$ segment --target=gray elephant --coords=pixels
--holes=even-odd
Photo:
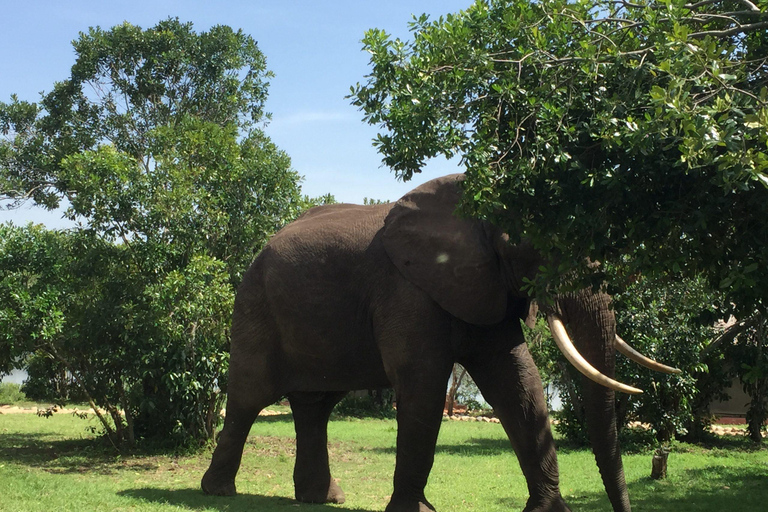
[[[344,502],[344,494],[330,475],[327,448],[327,422],[332,409],[348,390],[393,387],[396,391],[398,432],[394,490],[386,512],[423,512],[434,509],[424,495],[442,416],[447,383],[454,361],[464,365],[499,418],[513,446],[528,484],[529,498],[524,512],[570,511],[560,494],[557,459],[539,374],[525,344],[520,320],[529,314],[529,298],[521,289],[524,279],[533,277],[543,258],[526,245],[510,246],[507,236],[487,223],[454,216],[460,196],[459,174],[426,182],[393,204],[366,206],[341,204],[313,208],[275,235],[249,268],[237,293],[233,319],[226,421],[201,488],[208,494],[232,495],[246,437],[260,410],[284,396],[289,398],[294,417],[297,445],[294,479],[296,500],[315,503]],[[556,340],[568,359],[591,380],[585,380],[585,400],[592,447],[614,511],[630,511],[615,423],[614,391],[640,392],[613,380],[615,348],[619,347],[640,362],[664,371],[675,371],[638,355],[617,339],[609,297],[602,292],[584,291],[557,297],[553,306],[545,309]]]

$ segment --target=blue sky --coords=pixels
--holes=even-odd
[[[4,3],[0,20],[0,101],[8,102],[13,92],[26,101],[38,101],[40,92],[50,91],[54,82],[68,77],[75,56],[70,42],[93,25],[106,29],[125,21],[147,28],[170,16],[193,23],[198,32],[217,24],[240,28],[257,40],[275,77],[271,82],[267,109],[274,116],[266,132],[277,145],[291,156],[294,169],[304,176],[303,192],[313,197],[331,192],[339,201],[361,203],[364,197],[393,200],[420,183],[437,176],[457,171],[457,163],[435,160],[409,183],[398,182],[370,144],[378,129],[362,123],[360,114],[345,98],[351,85],[362,81],[369,70],[367,53],[362,51],[360,41],[368,28],[380,28],[398,37],[409,38],[408,25],[412,14],[428,13],[433,18],[468,7],[473,0],[397,0],[393,1],[343,0],[310,1],[306,0],[242,0],[222,2],[189,0],[75,1],[30,0]],[[25,207],[19,210],[0,213],[0,221],[11,220],[18,225],[29,221],[42,222],[51,227],[67,226],[59,212],[45,212],[37,208]]]

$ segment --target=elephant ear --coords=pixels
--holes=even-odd
[[[489,237],[490,229],[480,221],[460,218],[455,213],[460,197],[459,182],[464,175],[456,174],[430,181],[418,187],[400,199],[394,206],[386,218],[382,237],[385,250],[392,262],[405,278],[423,290],[447,312],[470,324],[489,325],[499,322],[504,318],[507,306],[507,294],[500,275],[498,258]]]

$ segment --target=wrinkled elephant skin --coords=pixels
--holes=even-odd
[[[395,203],[369,206],[330,205],[313,208],[275,235],[249,268],[237,293],[232,326],[231,356],[226,420],[201,488],[208,494],[234,495],[235,479],[247,434],[260,410],[287,395],[293,410],[297,442],[294,478],[296,499],[311,503],[344,502],[344,494],[330,474],[327,447],[327,422],[332,409],[348,390],[394,387],[397,399],[397,451],[393,493],[386,512],[434,511],[424,494],[441,422],[448,378],[455,361],[464,365],[497,415],[513,446],[526,479],[530,495],[525,512],[569,511],[560,494],[557,459],[539,374],[525,344],[520,322],[528,313],[529,299],[520,289],[524,277],[532,277],[542,259],[528,247],[508,245],[507,237],[486,223],[455,217],[462,175],[452,175],[423,184]],[[575,344],[597,369],[612,376],[615,324],[607,295],[585,292],[558,299],[555,308],[575,335]],[[599,386],[590,388],[588,414],[598,464],[615,511],[630,511],[614,425],[613,392]]]

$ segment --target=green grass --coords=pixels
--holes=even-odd
[[[391,492],[396,427],[394,420],[334,420],[329,427],[332,470],[348,497],[343,506],[304,505],[292,501],[293,426],[289,415],[259,418],[246,445],[238,483],[239,496],[230,498],[204,496],[199,490],[199,479],[207,467],[211,452],[181,457],[151,454],[120,456],[112,449],[98,444],[87,428],[97,423],[60,414],[48,419],[27,415],[0,415],[0,511],[26,512],[77,511],[211,511],[224,512],[255,511],[286,511],[303,508],[318,512],[335,510],[370,511],[383,510]],[[669,477],[663,481],[650,480],[651,452],[626,455],[624,459],[634,511],[722,511],[738,505],[739,512],[764,510],[768,499],[768,449],[750,449],[747,441],[729,438],[713,449],[677,444],[669,458]],[[520,511],[524,506],[527,490],[515,458],[499,424],[444,421],[427,495],[439,511]],[[590,451],[560,447],[561,488],[565,498],[575,511],[601,511],[610,510]]]

